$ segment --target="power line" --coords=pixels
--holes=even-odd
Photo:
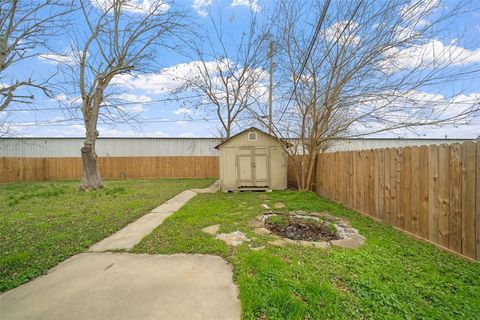
[[[130,101],[124,102],[120,102],[114,107],[120,107],[128,105],[144,105],[165,102],[172,102],[191,99],[195,99],[200,98],[205,96],[201,95],[198,95],[196,96],[179,97],[173,98],[157,99],[145,101],[140,101],[136,102]],[[70,107],[66,106],[64,107],[60,107],[38,108],[34,108],[12,109],[7,109],[2,112],[13,112],[36,111],[43,111],[66,110],[80,110],[81,106]],[[109,106],[104,106],[107,107]]]
[[[286,105],[285,110],[287,109],[295,94],[298,83],[298,81],[301,77],[308,61],[310,55],[315,43],[319,33],[329,6],[330,6],[330,0],[327,0],[322,12],[321,16],[318,21],[316,27],[315,32],[309,45],[309,49],[308,53],[307,58],[303,61],[300,74],[295,78],[293,79],[294,85],[292,92],[288,101]],[[335,45],[340,40],[343,34],[347,29],[352,21],[364,0],[360,0],[357,4],[352,14],[350,19],[339,35],[335,41]],[[329,55],[334,46],[330,46],[326,54],[324,54],[320,64],[321,65]],[[281,116],[283,117],[285,113]]]
[[[60,126],[85,125],[83,123],[77,122],[73,123],[68,121],[78,121],[78,119],[67,119],[63,120],[52,121],[48,121],[40,122],[42,121],[26,123],[22,122],[11,122],[8,124],[20,127],[32,127],[39,126],[37,127]],[[144,120],[135,120],[129,121],[133,124],[165,123],[188,122],[205,122],[216,121],[219,119],[213,118],[209,119],[205,118],[201,118],[197,119],[162,119],[154,120],[156,119]],[[118,125],[123,123],[119,121],[117,122],[101,122],[98,124],[111,125]],[[123,124],[127,124],[125,121]]]
[[[311,55],[322,26],[331,1],[327,0],[325,5],[323,8],[321,15],[318,20],[307,50],[307,54],[305,57],[298,74],[293,80],[293,89],[289,99],[286,105],[286,109],[287,108],[294,96],[296,91],[299,79],[301,78],[304,71]]]

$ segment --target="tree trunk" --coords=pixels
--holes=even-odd
[[[85,146],[81,148],[81,152],[83,167],[83,177],[79,189],[85,191],[95,190],[99,189],[103,187],[103,183],[100,176],[97,166],[97,161],[95,151],[93,146]]]
[[[315,183],[316,183],[315,178],[315,169],[317,158],[317,154],[310,154],[308,155],[300,156],[301,158],[295,166],[294,170],[296,171],[297,189],[300,191],[312,191]]]
[[[307,191],[314,191],[313,187],[315,183],[315,170],[317,157],[316,153],[313,153],[309,154],[309,163],[308,170],[306,176],[306,183],[305,187]]]

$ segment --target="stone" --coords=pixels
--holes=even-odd
[[[324,249],[329,247],[330,245],[328,242],[324,241],[306,241],[300,240],[296,242],[299,245],[307,247],[311,247]]]
[[[259,221],[263,221],[263,219],[264,215],[259,215],[254,218],[257,219]]]
[[[319,241],[315,242],[311,242],[312,246],[316,248],[326,249],[327,248],[331,246],[332,245],[328,242],[324,241]]]
[[[344,228],[342,227],[337,226],[337,234],[339,238],[344,239],[342,238],[346,238],[348,237],[347,233],[346,233]]]
[[[261,207],[267,210],[271,208],[266,204],[261,204]]]
[[[302,216],[300,215],[296,215],[296,217],[303,219],[312,220],[319,221],[320,219],[319,217],[306,215]]]
[[[274,208],[277,209],[282,209],[286,207],[285,204],[282,203],[282,202],[278,202],[274,204]]]
[[[349,227],[348,223],[341,219],[338,219],[337,224],[337,226],[344,228],[349,228],[350,226]]]
[[[360,247],[363,243],[363,241],[359,241],[355,239],[348,238],[346,239],[332,240],[331,243],[334,246],[348,249],[352,249]]]
[[[348,234],[348,238],[355,240],[359,242],[361,242],[361,244],[363,244],[365,240],[366,239],[362,236],[358,234]]]
[[[213,225],[203,228],[202,231],[208,234],[212,235],[216,235],[218,232],[220,228],[220,224],[215,224],[217,225]]]
[[[294,240],[286,238],[283,238],[279,240],[282,240],[286,242],[286,243],[298,245],[304,247],[309,247],[323,249],[330,247],[330,243],[329,243],[325,241],[312,241],[298,240]]]
[[[305,211],[301,210],[296,210],[298,211],[292,211],[287,214],[292,215],[306,216],[310,214],[309,213]]]
[[[277,240],[270,241],[269,244],[274,246],[281,247],[285,247],[287,245],[287,241],[284,240],[286,239],[275,239]]]
[[[261,228],[256,228],[253,230],[255,234],[260,235],[267,235],[271,233],[271,231],[263,227],[259,227]]]
[[[249,223],[248,223],[250,227],[255,228],[259,228],[263,227],[263,222],[262,224],[261,219],[252,219],[254,220],[250,220]]]
[[[318,212],[312,212],[308,214],[311,216],[320,217],[324,216],[322,213]]]
[[[272,214],[265,214],[262,216],[260,221],[264,223],[271,217],[273,216],[277,216],[277,214],[276,214],[270,213]]]
[[[237,230],[233,232],[228,234],[222,233],[216,236],[216,238],[225,242],[230,246],[236,246],[240,245],[244,242],[246,241],[250,241],[243,232]]]
[[[259,251],[265,249],[265,246],[260,246],[258,247],[251,247],[249,248],[253,251]]]

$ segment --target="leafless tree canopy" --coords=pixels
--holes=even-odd
[[[467,121],[478,114],[479,105],[477,100],[453,108],[450,98],[462,91],[452,92],[450,97],[438,96],[436,90],[446,82],[471,78],[478,70],[478,65],[473,67],[468,63],[469,54],[454,44],[444,44],[438,40],[446,21],[469,9],[461,0],[453,8],[435,0],[393,0],[385,1],[363,0],[341,0],[337,1],[317,0],[313,6],[310,2],[282,0],[279,4],[276,20],[276,42],[277,76],[275,132],[280,138],[292,138],[296,145],[288,150],[291,155],[309,155],[297,158],[298,180],[301,189],[309,189],[312,184],[316,155],[326,147],[331,140],[340,137],[350,137],[401,129],[413,130],[415,127]],[[258,121],[264,122],[264,115],[255,110]]]
[[[199,41],[193,45],[192,72],[184,76],[179,76],[179,80],[183,81],[183,86],[175,93],[184,92],[193,92],[199,96],[189,100],[191,107],[200,112],[204,112],[209,115],[214,113],[222,125],[220,134],[226,138],[230,137],[236,123],[241,122],[249,109],[256,108],[267,94],[265,83],[266,77],[264,67],[267,63],[266,49],[268,45],[268,33],[258,23],[256,14],[252,13],[248,22],[245,22],[246,30],[239,35],[228,35],[222,27],[225,22],[219,12],[218,16],[209,15],[210,22],[209,27],[204,36],[199,37]]]
[[[37,56],[42,53],[39,49],[47,47],[47,41],[59,32],[59,18],[65,15],[68,6],[63,2],[51,0],[35,1],[1,0],[0,3],[0,80],[2,84],[0,91],[0,111],[5,109],[11,102],[30,103],[34,96],[30,94],[18,93],[21,88],[35,87],[45,90],[45,87],[40,84],[36,84],[31,78],[19,79],[13,74],[9,73],[10,68],[23,60]]]
[[[49,89],[46,81],[39,82],[34,80],[30,76],[22,77],[11,69],[23,61],[40,55],[43,49],[48,48],[48,41],[62,31],[61,27],[64,23],[63,17],[72,9],[67,1],[49,0],[28,1],[10,0],[0,0],[0,112],[4,110],[12,103],[31,104],[34,98],[33,92],[37,89],[48,95]],[[0,132],[5,133],[8,128],[8,115],[2,114],[0,118]]]
[[[116,108],[114,103],[116,90],[113,80],[122,75],[150,71],[155,60],[161,60],[159,48],[171,48],[175,46],[175,39],[183,27],[184,14],[174,9],[171,4],[161,0],[151,1],[149,6],[144,4],[138,5],[125,0],[97,1],[80,0],[79,4],[88,32],[78,35],[72,40],[74,44],[70,53],[71,58],[65,64],[69,78],[64,81],[66,94],[81,103],[81,114],[85,124],[86,136],[82,150],[82,155],[84,167],[84,176],[80,188],[84,190],[101,188],[103,185],[96,166],[95,143],[99,134],[97,127],[100,115],[102,111],[104,116],[114,118],[113,112],[121,112],[121,108]]]

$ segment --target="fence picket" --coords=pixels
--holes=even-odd
[[[475,224],[479,222],[476,219],[475,204],[476,192],[475,188],[476,186],[476,166],[477,155],[476,144],[473,142],[467,142],[463,144],[463,164],[462,169],[463,173],[462,182],[462,253],[469,257],[475,258],[476,254],[476,250],[475,246],[476,240],[476,228]]]
[[[428,239],[434,243],[438,243],[438,205],[437,201],[438,183],[438,146],[434,145],[429,148],[429,212],[429,218],[428,222],[429,228],[429,232]]]
[[[420,193],[419,168],[420,152],[420,148],[415,148],[411,148],[411,228],[410,232],[418,236],[420,232],[420,220],[419,222],[420,204],[421,198]]]
[[[441,144],[439,148],[438,163],[438,178],[438,195],[437,199],[438,203],[438,243],[445,247],[449,247],[450,230],[449,213],[450,209],[449,186],[449,157],[450,155],[449,150],[449,146],[445,144]]]
[[[450,192],[449,190],[450,204],[450,239],[449,248],[460,253],[462,249],[462,182],[462,148],[460,144],[454,144],[450,146],[450,177],[449,184]]]

